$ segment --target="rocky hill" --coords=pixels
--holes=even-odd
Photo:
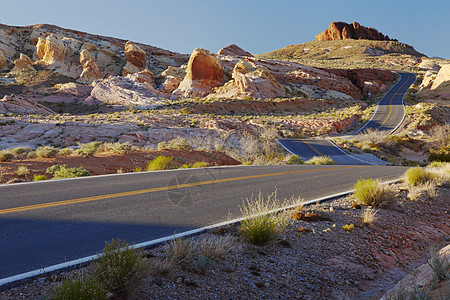
[[[328,41],[332,40],[353,39],[361,40],[362,39],[369,40],[388,41],[392,40],[388,36],[381,33],[377,30],[373,28],[362,26],[358,23],[354,22],[350,24],[343,22],[332,22],[327,29],[323,32],[316,35],[315,38],[316,41]]]
[[[357,23],[348,24],[341,22],[332,22],[328,29],[323,32],[316,35],[315,40],[301,44],[292,45],[257,56],[266,59],[288,60],[316,67],[347,68],[374,68],[409,69],[417,65],[425,55],[417,51],[411,46],[394,40],[372,28],[362,26]]]

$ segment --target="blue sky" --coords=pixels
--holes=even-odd
[[[450,58],[450,1],[386,0],[370,1],[332,0],[312,1],[278,0],[273,1],[263,0],[230,0],[224,1],[202,0],[119,0],[89,0],[66,1],[44,0],[2,0],[0,15],[0,23],[11,25],[28,25],[46,23],[96,34],[117,37],[147,44],[182,53],[190,53],[194,48],[201,47],[214,52],[229,44],[234,43],[255,54],[263,53],[294,44],[303,43],[314,39],[314,35],[326,29],[331,21],[358,22],[362,25],[375,28],[391,37],[415,47],[418,51],[430,56]]]

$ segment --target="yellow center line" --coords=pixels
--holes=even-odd
[[[403,93],[397,94],[398,91],[407,83],[409,79],[409,74],[407,79],[397,91],[393,94],[392,95],[389,102],[389,111],[388,115],[383,122],[377,129],[377,130],[383,126],[388,120],[392,112],[392,101],[395,95],[403,95]]]
[[[322,156],[326,156],[325,155],[321,153],[321,152],[316,149],[305,140],[300,140],[304,143],[310,148],[317,153]],[[341,165],[343,164],[336,162],[336,164]]]
[[[126,192],[102,195],[82,198],[67,200],[38,204],[5,209],[0,210],[0,214],[28,211],[38,209],[74,204],[115,198],[119,197],[130,196],[148,193],[158,192],[197,186],[207,185],[216,183],[220,183],[243,180],[267,177],[313,172],[331,170],[353,168],[372,167],[374,166],[342,166],[344,167],[329,168],[325,168],[310,170],[306,170],[285,172],[256,175],[212,180],[190,183],[146,189],[132,191]]]

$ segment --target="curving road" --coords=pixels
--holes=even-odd
[[[411,73],[399,72],[400,79],[384,96],[378,103],[374,112],[369,121],[353,134],[359,133],[369,129],[374,130],[383,131],[387,134],[393,133],[402,124],[405,114],[405,109],[403,100],[410,87],[416,80],[416,75]],[[325,155],[330,157],[339,164],[346,165],[384,165],[387,163],[378,159],[371,155],[351,155],[342,150],[329,140],[302,139],[302,140],[283,139],[278,141],[286,150],[293,154],[301,156],[305,161],[315,156],[321,156]]]
[[[118,237],[132,243],[141,243],[228,220],[230,214],[233,219],[241,216],[239,208],[245,198],[261,193],[267,195],[277,189],[279,198],[299,196],[309,200],[350,190],[357,179],[362,177],[381,178],[385,180],[397,179],[404,171],[404,167],[358,166],[326,166],[287,165],[283,166],[244,166],[120,174],[72,179],[5,185],[0,186],[0,286],[15,279],[29,276],[22,274],[96,254],[104,247],[104,241]]]

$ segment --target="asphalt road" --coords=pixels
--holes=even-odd
[[[409,89],[410,85],[414,83],[416,78],[415,74],[409,73],[399,72],[401,78],[385,95],[379,102],[370,120],[357,131],[353,134],[362,133],[368,130],[373,130],[384,131],[388,134],[393,133],[399,127],[403,120],[405,115],[405,110],[403,102],[403,98]],[[278,141],[288,152],[301,156],[305,161],[315,156],[330,156],[336,163],[344,165],[365,165],[382,164],[382,162],[372,158],[359,157],[356,155],[350,155],[336,146],[330,140],[298,139],[283,139]]]
[[[241,216],[239,208],[245,198],[261,193],[266,195],[277,190],[279,198],[298,196],[308,200],[349,190],[359,178],[381,178],[387,180],[398,178],[405,168],[401,167],[359,166],[326,166],[286,165],[282,166],[243,166],[121,174],[0,186],[0,280],[12,276],[95,254],[102,250],[105,241],[118,237],[131,243],[138,243],[225,221],[230,217],[234,219]]]

